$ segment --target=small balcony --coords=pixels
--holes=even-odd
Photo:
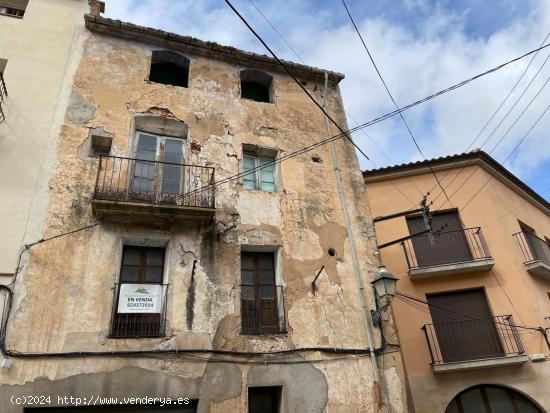
[[[515,234],[513,234],[518,243],[522,253],[524,261],[524,266],[529,273],[540,277],[550,281],[550,243],[540,238],[531,232],[526,231],[522,231]]]
[[[241,284],[241,333],[249,335],[276,334],[282,334],[286,333],[286,323],[284,301],[284,293],[283,286],[276,286],[268,284],[263,285],[251,284]]]
[[[8,94],[6,86],[3,75],[0,71],[0,124],[5,122],[5,116],[3,108],[3,105]]]
[[[431,363],[434,373],[440,373],[523,364],[528,360],[516,327],[511,315],[505,315],[488,318],[469,319],[424,325],[422,329],[425,335],[431,359]]]
[[[418,279],[429,278],[482,271],[492,268],[494,262],[480,228],[476,227],[442,232],[433,234],[433,245],[428,234],[413,237],[402,243],[409,270],[409,275],[412,280]]]
[[[113,307],[108,338],[152,338],[165,336],[166,314],[166,299],[168,284],[120,284],[116,283],[114,290],[114,294]]]
[[[203,221],[211,219],[215,211],[214,168],[113,156],[100,156],[95,188],[92,201],[94,214],[100,219],[120,222],[155,221],[169,222],[194,220]]]

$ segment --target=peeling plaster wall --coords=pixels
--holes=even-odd
[[[280,164],[278,190],[274,193],[244,190],[240,181],[217,187],[215,220],[204,224],[102,224],[94,228],[36,246],[16,288],[16,301],[6,346],[19,351],[111,351],[127,349],[217,349],[258,352],[320,346],[347,348],[368,348],[368,344],[346,230],[329,151],[325,146],[310,152]],[[188,125],[187,163],[214,167],[217,181],[242,170],[242,144],[278,149],[282,156],[326,137],[322,115],[290,78],[273,72],[276,105],[239,99],[239,71],[246,68],[186,53],[191,62],[188,89],[147,82],[152,46],[91,33],[86,43],[57,145],[57,169],[52,173],[45,237],[83,227],[95,221],[91,203],[99,160],[83,157],[82,150],[91,130],[99,128],[113,137],[112,155],[133,156],[134,116],[145,113],[176,118]],[[342,360],[337,356],[315,353],[303,357],[327,362],[285,365],[250,366],[233,364],[187,363],[181,357],[15,360],[13,368],[1,373],[1,393],[23,388],[38,389],[47,384],[61,393],[75,377],[77,394],[93,381],[100,393],[124,392],[124,386],[111,391],[106,383],[142,369],[143,380],[168,380],[170,390],[138,386],[140,392],[201,397],[199,411],[245,411],[248,385],[283,384],[284,412],[378,412],[372,389],[373,375],[370,357]],[[168,288],[166,337],[153,339],[107,339],[113,300],[113,287],[118,279],[123,241],[128,239],[153,238],[166,243],[168,251],[166,278]],[[240,335],[240,247],[278,250],[278,278],[285,289],[284,302],[288,333],[265,336]],[[350,143],[342,139],[336,145],[362,273],[366,285],[376,268],[375,239],[355,150]],[[385,355],[392,412],[405,412],[399,359]],[[327,109],[343,126],[346,122],[337,84],[330,84]],[[322,85],[308,80],[307,88],[321,101]],[[324,264],[314,295],[310,283]],[[329,247],[337,251],[334,257],[327,255]],[[299,361],[301,356],[293,354],[289,360]],[[192,279],[193,260],[198,261]],[[367,306],[375,308],[371,296]]]
[[[8,60],[4,74],[8,95],[3,105],[7,122],[0,124],[0,184],[2,199],[0,206],[0,274],[13,274],[21,245],[39,239],[43,228],[45,211],[48,201],[47,178],[55,160],[55,141],[66,109],[65,82],[72,84],[73,62],[78,63],[82,37],[86,33],[82,17],[88,7],[86,0],[34,0],[29,3],[23,19],[4,16],[0,17],[0,58]]]

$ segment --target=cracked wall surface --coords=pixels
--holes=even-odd
[[[325,145],[316,150],[280,163],[276,193],[244,189],[240,179],[216,187],[216,212],[209,222],[104,222],[93,228],[34,247],[16,289],[16,298],[7,343],[8,349],[30,352],[142,350],[159,349],[213,349],[256,352],[287,350],[306,347],[369,348],[348,238],[329,150]],[[240,99],[239,72],[247,67],[184,52],[190,60],[189,88],[156,84],[147,80],[153,45],[91,33],[85,44],[83,55],[72,86],[70,103],[57,142],[57,167],[51,175],[45,238],[96,222],[91,203],[99,164],[98,158],[83,156],[83,145],[93,130],[103,130],[113,137],[111,156],[133,157],[136,116],[145,115],[179,120],[187,126],[185,163],[213,167],[218,181],[242,171],[243,144],[275,149],[283,156],[322,139],[327,135],[321,114],[289,76],[273,73],[275,105]],[[246,386],[283,385],[283,412],[379,412],[372,389],[373,375],[370,357],[346,357],[317,353],[296,353],[282,358],[298,364],[257,366],[244,364],[190,363],[178,356],[80,358],[76,359],[16,360],[10,371],[2,372],[0,393],[50,388],[59,394],[69,389],[79,395],[89,387],[105,394],[130,391],[130,383],[111,387],[107,384],[136,377],[136,393],[174,394],[200,399],[199,412],[246,411]],[[123,243],[128,239],[160,242],[167,247],[166,280],[168,285],[166,337],[134,339],[107,338],[114,298],[113,287],[118,281]],[[240,249],[263,250],[277,250],[278,283],[284,288],[286,333],[257,336],[241,334],[240,297]],[[365,230],[371,219],[354,147],[346,140],[338,140],[335,146],[343,177],[344,199],[348,206],[364,284],[369,282],[377,267],[375,234]],[[385,397],[382,409],[405,412],[403,383],[399,380],[400,358],[385,355],[391,407]],[[328,110],[342,125],[346,123],[337,83],[331,80],[327,100]],[[308,89],[319,102],[323,99],[321,79],[307,81]],[[324,266],[313,295],[311,284],[320,267]],[[167,386],[148,386],[158,380]],[[370,293],[368,307],[375,308]]]

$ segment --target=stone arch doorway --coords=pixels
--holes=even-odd
[[[444,413],[545,413],[530,400],[520,393],[512,389],[506,387],[495,385],[478,385],[469,388],[458,394],[448,405]]]

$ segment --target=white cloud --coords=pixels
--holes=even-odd
[[[436,4],[420,27],[412,28],[383,16],[358,20],[358,24],[385,79],[398,103],[404,105],[538,47],[550,26],[550,2],[539,0],[529,15],[520,17],[486,38],[469,36],[464,29],[471,9],[462,13],[450,12]],[[283,3],[255,1],[308,64],[345,73],[346,78],[341,84],[345,106],[357,121],[364,122],[393,109],[391,104],[355,32],[340,7],[329,10],[315,8],[315,2],[289,0]],[[513,85],[528,63],[526,59],[439,98],[406,112],[406,116],[427,157],[463,152]],[[145,1],[119,0],[108,2],[108,15],[142,24],[265,53],[242,24],[222,2],[153,0]],[[550,125],[550,113],[540,123],[509,166],[525,180],[545,162],[550,161],[550,146],[546,131]],[[366,130],[396,163],[420,158],[400,120],[396,118]],[[494,154],[498,160],[503,160],[549,102],[549,91],[544,90]],[[236,5],[282,57],[296,60],[292,54],[276,36],[247,1],[239,0]],[[543,70],[512,114],[497,132],[487,148],[499,138],[550,74],[550,63]],[[378,164],[389,164],[386,158],[359,132],[354,137]],[[537,57],[512,98],[520,93],[550,52],[545,48]],[[430,5],[426,0],[405,0],[404,6],[410,9],[420,8],[424,14]],[[361,165],[365,168],[373,166],[361,158]],[[476,147],[493,128],[489,127]]]

